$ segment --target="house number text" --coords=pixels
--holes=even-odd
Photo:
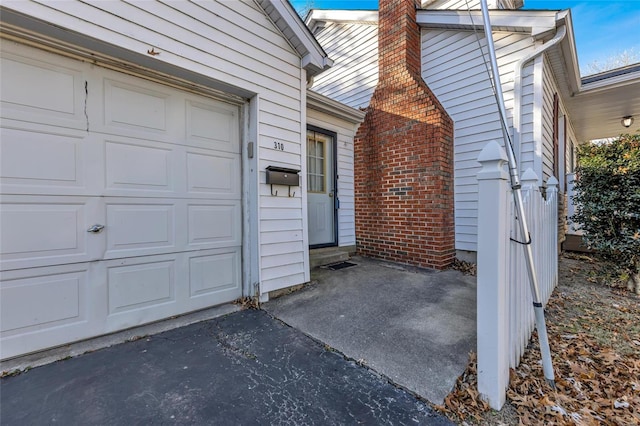
[[[280,142],[274,141],[274,149],[282,151],[286,150],[285,149],[284,144]]]

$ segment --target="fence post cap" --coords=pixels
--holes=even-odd
[[[481,164],[482,168],[478,173],[478,180],[485,180],[498,179],[505,180],[509,177],[505,170],[504,165],[508,160],[506,153],[499,143],[494,140],[492,140],[483,148],[477,160]]]
[[[507,162],[508,158],[504,150],[497,141],[491,140],[482,150],[478,157],[477,161],[484,165],[484,163],[490,162],[502,161],[502,163]]]
[[[536,186],[538,181],[538,176],[532,168],[527,168],[523,174],[522,173],[522,178],[521,178],[524,185],[527,185]]]
[[[557,187],[559,183],[557,179],[553,176],[552,176],[548,178],[547,182],[547,186],[552,187],[550,186]]]

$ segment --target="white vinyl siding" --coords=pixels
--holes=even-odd
[[[477,158],[480,152],[489,141],[496,140],[502,143],[502,134],[497,105],[488,78],[487,68],[484,64],[476,35],[473,31],[439,30],[422,30],[422,76],[454,121],[455,205],[456,249],[476,251],[477,233],[477,174],[480,168]],[[518,60],[534,48],[528,35],[513,33],[495,33],[494,37],[507,113],[508,125],[512,124],[514,70]],[[525,67],[523,98],[525,102],[522,127],[526,133],[523,139],[523,149],[525,153],[531,150],[530,143],[532,99],[530,74],[533,67]],[[482,47],[486,51],[486,43],[483,35],[479,34]]]
[[[259,173],[258,197],[259,217],[259,256],[262,293],[272,290],[305,282],[309,278],[303,224],[304,212],[300,188],[293,188],[296,197],[272,197],[269,186],[265,184],[265,169],[269,164],[303,170],[304,92],[304,77],[299,56],[257,4],[250,0],[219,1],[212,0],[204,2],[165,2],[147,1],[86,3],[77,1],[3,1],[3,7],[25,14],[77,33],[86,35],[147,59],[151,49],[160,54],[154,57],[161,64],[168,64],[219,81],[221,88],[231,87],[258,100],[257,117],[246,117],[257,130],[257,165]],[[274,141],[281,143],[286,149],[281,151],[274,148]],[[248,142],[246,134],[242,146]]]
[[[354,154],[353,143],[356,129],[358,126],[318,111],[309,108],[307,111],[307,120],[308,124],[337,134],[337,199],[339,200],[338,217],[338,245],[342,247],[355,245],[355,221],[354,188]]]
[[[553,139],[552,135],[553,127],[553,93],[560,93],[557,83],[552,73],[552,67],[545,54],[543,65],[544,66],[543,79],[543,91],[544,97],[542,131],[544,144],[543,155],[543,169],[542,174],[545,182],[553,172],[553,164],[551,160],[553,156]],[[575,150],[576,138],[571,117],[567,114],[567,110],[561,96],[559,99],[559,117],[564,116],[566,123],[566,131],[564,135],[564,169],[565,173],[572,173],[575,166],[575,152],[572,156],[571,150]],[[565,178],[562,176],[555,176],[560,181]],[[563,149],[561,140],[559,143],[559,149]],[[573,157],[574,163],[570,163]]]
[[[334,66],[316,77],[312,87],[313,91],[343,103],[354,108],[367,107],[378,81],[378,61],[377,22],[371,23],[343,23],[327,22],[324,27],[316,30],[315,36],[329,57],[334,61]]]

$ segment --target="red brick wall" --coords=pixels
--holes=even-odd
[[[364,121],[357,133],[355,141],[355,197],[357,249],[360,254],[425,267],[446,268],[455,256],[453,165],[453,123],[423,80],[420,73],[420,30],[415,21],[416,4],[414,0],[380,0],[379,45],[379,80]]]

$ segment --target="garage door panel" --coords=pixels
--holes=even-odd
[[[150,146],[150,142],[129,143],[107,140],[105,144],[105,151],[106,189],[128,189],[150,191],[160,191],[169,192],[173,190],[172,185],[174,181],[173,176],[173,159],[175,155],[171,149],[158,146]]]
[[[241,246],[242,213],[240,200],[204,200],[164,198],[150,199],[137,198],[109,197],[106,201],[106,226],[103,232],[106,236],[106,250],[104,254],[105,259],[153,255],[183,251],[210,249]]]
[[[239,297],[240,269],[240,250],[239,248],[230,252],[191,257],[189,261],[189,270],[190,298],[197,298],[209,296],[213,296],[217,293],[228,291],[235,292]]]
[[[239,121],[238,117],[239,111],[238,107],[219,102],[210,101],[206,103],[194,100],[187,100],[186,105],[186,136],[191,145],[203,146],[212,149],[235,153],[240,153],[240,148],[238,143],[239,125]]]
[[[79,188],[84,186],[83,177],[83,137],[76,134],[59,134],[29,131],[19,129],[3,128],[0,132],[0,176],[3,186],[11,185],[14,191],[22,189],[27,190],[39,190],[45,193],[57,192],[60,187],[66,188],[73,187]]]
[[[4,333],[19,330],[27,333],[30,329],[57,326],[64,323],[82,321],[84,310],[81,303],[84,299],[87,283],[86,273],[80,272],[69,273],[4,281],[0,293],[0,315],[1,319],[0,330]]]
[[[43,55],[43,60],[37,60],[10,53],[4,52],[0,60],[0,71],[2,75],[0,82],[0,96],[2,100],[2,117],[16,119],[30,122],[55,124],[67,127],[86,128],[86,122],[83,110],[84,106],[84,84],[85,80],[80,70],[64,66],[56,62],[54,55]],[[8,51],[21,49],[10,43],[4,43]]]
[[[191,248],[202,248],[203,245],[209,248],[228,246],[239,246],[241,243],[241,209],[240,202],[236,202],[232,204],[205,204],[191,203],[188,207],[188,243]]]
[[[99,241],[97,245],[87,239],[101,239],[100,235],[89,234],[87,230],[89,221],[93,218],[100,220],[102,215],[101,211],[100,200],[89,198],[73,198],[67,197],[63,200],[55,197],[21,196],[3,196],[1,205],[2,213],[0,217],[0,248],[1,270],[89,261],[100,256]]]
[[[108,303],[107,314],[104,320],[104,333],[131,327],[188,312],[184,294],[187,288],[187,276],[186,257],[185,253],[172,253],[163,255],[125,258],[121,259],[104,261],[106,272],[105,287]]]
[[[108,309],[109,315],[127,311],[135,311],[157,305],[175,302],[175,260],[148,262],[130,265],[108,267]]]
[[[34,268],[2,272],[0,283],[0,358],[6,358],[52,346],[68,339],[77,340],[91,335],[96,332],[89,310],[90,276],[90,268],[87,263],[41,268]]]
[[[187,151],[187,182],[189,195],[207,194],[208,197],[240,198],[240,186],[241,172],[239,166],[239,154],[225,154],[217,152],[191,149]]]
[[[146,88],[147,84],[133,85],[119,81],[104,79],[105,96],[104,98],[105,124],[107,128],[113,127],[148,132],[166,133],[168,129],[167,115],[168,115],[170,93]]]
[[[124,200],[119,199],[112,201],[107,201],[107,218],[106,223],[107,247],[105,258],[111,258],[146,255],[178,251],[185,247],[178,247],[176,243],[176,227],[183,223],[184,219],[176,218],[176,210],[184,209],[181,202],[177,204],[172,200],[160,200],[152,204],[141,199]]]

